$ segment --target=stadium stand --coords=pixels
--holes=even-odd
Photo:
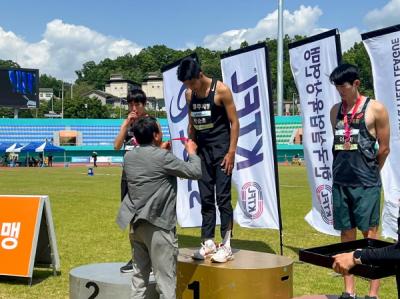
[[[6,119],[4,118],[0,120],[0,143],[4,143],[8,142],[12,143],[17,142],[24,145],[33,142],[41,142],[54,140],[54,144],[58,146],[57,134],[61,131],[75,131],[79,133],[79,139],[76,146],[61,146],[66,150],[67,162],[74,156],[90,156],[92,151],[97,151],[99,155],[110,156],[122,156],[122,151],[113,151],[113,144],[114,138],[118,134],[122,119]],[[303,158],[303,145],[293,143],[297,130],[301,128],[301,116],[275,116],[276,136],[279,162],[284,162],[294,155],[298,155]],[[170,136],[168,126],[167,119],[159,119],[163,132],[164,140],[169,140]],[[61,160],[56,158],[59,162]]]
[[[299,116],[277,116],[276,115],[275,120],[276,140],[278,145],[281,144],[293,144],[293,143],[297,129],[300,129],[302,126],[301,121],[301,117]]]
[[[37,141],[38,142],[55,139],[54,133],[66,130],[71,131],[76,131],[80,133],[82,137],[82,142],[78,145],[86,146],[113,145],[114,138],[118,134],[122,119],[0,119],[0,142],[18,142],[24,144]],[[166,119],[160,119],[161,126],[163,131],[164,139],[169,139],[169,132]]]

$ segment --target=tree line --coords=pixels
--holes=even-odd
[[[207,75],[221,79],[220,57],[223,53],[231,51],[230,47],[225,51],[215,51],[200,47],[194,49],[180,50],[171,49],[163,45],[155,45],[143,49],[136,55],[128,54],[113,59],[107,58],[97,63],[90,61],[83,64],[81,69],[75,71],[77,78],[73,84],[73,96],[71,92],[71,83],[66,83],[56,78],[46,74],[40,74],[39,88],[52,88],[54,92],[54,101],[41,101],[39,109],[28,109],[20,110],[19,117],[24,118],[41,118],[50,111],[61,113],[61,95],[63,91],[64,103],[64,118],[115,118],[124,117],[128,111],[118,108],[114,108],[110,105],[102,106],[99,100],[86,98],[82,95],[94,89],[104,90],[106,81],[109,80],[111,74],[122,74],[124,78],[140,84],[149,72],[160,72],[162,67],[190,54],[195,51],[199,58],[202,69]],[[359,66],[362,85],[361,90],[365,95],[373,97],[373,86],[371,64],[363,42],[358,42],[343,54],[343,61]],[[283,98],[291,101],[292,96],[297,96],[297,89],[290,68],[288,43],[305,38],[301,36],[290,37],[285,35],[284,42],[284,50],[283,77],[284,85]],[[276,100],[277,66],[277,39],[265,39],[265,43],[268,49],[270,70],[272,86],[272,98]],[[13,109],[0,107],[0,117],[13,117]],[[0,67],[20,67],[16,62],[0,59]],[[241,48],[248,46],[247,42],[242,42]],[[156,114],[155,110],[149,113]]]

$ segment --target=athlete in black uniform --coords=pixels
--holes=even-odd
[[[209,78],[203,74],[197,61],[191,58],[184,58],[180,64],[178,71],[178,79],[187,86],[186,97],[189,108],[189,137],[195,140],[198,146],[198,154],[202,161],[202,177],[199,181],[199,188],[201,199],[202,226],[201,235],[203,241],[202,246],[193,256],[194,259],[202,259],[211,254],[214,262],[225,262],[233,258],[230,243],[233,220],[233,211],[231,203],[231,176],[233,168],[239,130],[239,123],[231,91],[226,85],[214,78]],[[221,236],[223,240],[222,245],[216,248],[214,241],[216,218],[215,201],[220,212],[221,224]]]

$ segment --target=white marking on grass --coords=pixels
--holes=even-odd
[[[281,184],[280,186],[282,187],[293,188],[304,188],[304,186],[292,185],[285,185]]]

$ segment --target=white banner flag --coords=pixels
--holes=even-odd
[[[340,42],[337,30],[331,30],[294,43],[289,45],[290,64],[299,94],[302,114],[303,136],[304,153],[312,196],[312,210],[306,215],[305,220],[318,231],[326,234],[339,235],[338,231],[334,230],[333,225],[332,180],[332,168],[333,156],[332,152],[333,134],[330,119],[330,110],[334,104],[340,101],[340,97],[334,85],[330,83],[329,76],[340,60]]]
[[[163,68],[163,74],[164,92],[165,104],[170,132],[171,139],[187,136],[188,120],[188,108],[185,97],[185,85],[177,79],[177,70],[179,62]],[[182,179],[178,179],[177,204],[177,219],[180,226],[185,227],[194,227],[201,226],[202,219],[201,214],[201,201],[197,181]],[[171,141],[173,153],[179,158],[185,160],[187,154],[181,141]]]
[[[381,172],[381,175],[385,200],[382,215],[382,236],[397,239],[397,220],[399,213],[400,189],[400,173],[398,170],[400,163],[400,65],[400,25],[398,25],[363,34],[362,35],[363,41],[369,55],[371,61],[374,85],[374,90],[376,99],[382,102],[388,111],[389,115],[390,131],[390,153]]]
[[[235,220],[242,226],[279,229],[278,197],[276,187],[276,165],[274,157],[275,148],[273,144],[273,136],[271,128],[271,100],[268,85],[269,80],[267,70],[266,46],[262,44],[249,47],[223,55],[221,62],[223,81],[231,88],[240,123],[240,131],[235,160],[235,168],[233,174],[233,179],[238,191],[238,204],[234,211]]]

